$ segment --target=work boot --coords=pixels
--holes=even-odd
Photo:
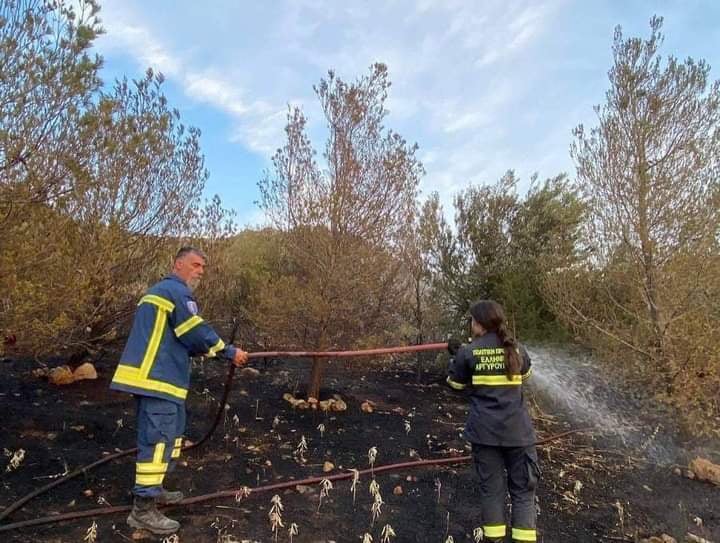
[[[175,504],[179,502],[184,498],[184,494],[180,491],[169,491],[162,488],[162,493],[156,497],[156,503],[163,505]]]
[[[157,510],[156,504],[154,498],[144,498],[136,496],[134,502],[132,510],[127,519],[128,525],[136,529],[144,529],[156,535],[168,535],[174,533],[179,529],[180,525],[177,521],[170,519]]]

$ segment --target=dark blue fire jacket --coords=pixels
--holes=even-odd
[[[138,395],[156,397],[182,404],[186,400],[190,378],[190,357],[201,355],[212,357],[219,356],[231,360],[235,357],[236,348],[223,342],[213,328],[200,317],[198,305],[186,283],[176,275],[169,275],[151,287],[139,301],[130,335],[109,388]]]
[[[533,424],[524,401],[523,382],[531,375],[531,360],[523,345],[518,346],[522,364],[521,373],[509,379],[506,374],[504,349],[500,340],[496,334],[491,332],[476,338],[458,350],[449,368],[447,382],[453,389],[460,390],[469,389],[469,393],[471,406],[464,433],[466,439],[472,443],[483,445],[511,447],[531,446],[536,440]]]

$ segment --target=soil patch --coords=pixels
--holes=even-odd
[[[426,370],[418,384],[412,358],[385,363],[367,360],[329,362],[322,399],[338,393],[349,404],[346,412],[295,411],[282,399],[283,393],[301,391],[309,373],[309,363],[298,359],[257,365],[262,374],[253,380],[236,379],[225,421],[206,445],[182,458],[182,465],[167,478],[166,486],[194,495],[322,476],[325,461],[335,465],[331,474],[368,467],[367,449],[378,447],[377,465],[469,453],[460,435],[467,412],[467,398],[444,387],[441,368]],[[676,476],[670,468],[654,466],[590,435],[575,435],[543,446],[539,454],[543,475],[539,491],[539,541],[549,543],[623,541],[664,533],[680,538],[689,531],[715,542],[720,541],[720,488]],[[116,450],[134,447],[134,400],[106,389],[115,364],[109,359],[97,363],[99,378],[58,388],[33,376],[31,362],[15,360],[0,363],[0,398],[6,415],[0,431],[0,444],[10,452],[25,449],[25,457],[16,470],[4,471],[10,457],[0,464],[0,507],[4,507],[61,473],[89,463]],[[361,478],[354,503],[349,481],[337,482],[319,506],[319,487],[286,490],[280,494],[284,508],[279,541],[289,541],[287,529],[295,522],[300,530],[293,542],[357,542],[368,532],[379,542],[382,528],[389,523],[396,534],[393,542],[443,542],[451,535],[455,542],[473,541],[473,531],[479,524],[477,480],[469,464],[377,474],[384,505],[378,519],[372,523],[369,477]],[[268,517],[272,494],[257,494],[237,503],[233,498],[172,510],[168,514],[182,523],[179,542],[273,541]],[[129,504],[133,475],[132,456],[101,467],[32,501],[9,518],[13,521],[110,505]],[[213,419],[226,373],[226,365],[211,361],[194,366],[193,387],[188,399],[190,439],[199,439]],[[4,541],[81,542],[92,521],[83,519],[2,534]],[[122,514],[97,518],[98,541],[129,541],[133,535]],[[540,439],[572,428],[563,415],[542,413],[542,400],[534,413]],[[303,435],[309,445],[303,461],[294,453]],[[365,399],[376,403],[373,413],[364,413],[359,407]]]

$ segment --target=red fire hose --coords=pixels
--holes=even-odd
[[[421,345],[351,351],[300,352],[294,351],[253,352],[248,354],[250,359],[269,358],[334,357],[349,357],[438,350],[446,350],[447,342]],[[10,505],[0,513],[0,522],[34,498],[90,470],[113,460],[135,453],[138,448],[133,448],[120,451],[102,458],[88,465],[81,467],[65,476],[33,491]],[[183,447],[182,451],[188,451],[198,447],[203,444],[211,437],[223,416],[231,388],[236,368],[235,364],[230,364],[224,387],[223,395],[213,423],[210,428],[200,440],[188,446]],[[230,343],[232,343],[236,332],[236,327],[232,333]],[[6,527],[0,527],[1,530]]]
[[[404,353],[438,350],[445,350],[447,347],[447,343],[435,343],[410,346],[371,349],[352,351],[333,351],[313,352],[291,351],[282,351],[254,352],[249,355],[250,358],[269,358],[273,357],[280,358],[314,357],[343,357],[370,356],[387,354]]]

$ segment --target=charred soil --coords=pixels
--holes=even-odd
[[[469,454],[460,435],[467,412],[467,399],[443,386],[441,371],[426,371],[418,383],[412,358],[371,362],[367,359],[329,362],[321,400],[338,393],[348,405],[345,412],[293,409],[282,397],[284,393],[302,391],[309,374],[309,363],[298,359],[255,364],[262,372],[255,378],[236,377],[225,418],[208,443],[182,457],[180,466],[166,478],[166,487],[183,490],[188,496],[322,476],[325,462],[333,463],[330,475],[353,469],[368,469],[368,449],[378,448],[376,465]],[[576,434],[542,446],[539,453],[543,474],[539,490],[538,540],[545,543],[629,541],[666,532],[682,541],[688,531],[714,542],[720,541],[720,488],[674,475],[672,469],[651,464],[590,434]],[[57,387],[32,375],[32,362],[13,360],[0,363],[0,399],[6,417],[0,431],[0,446],[11,453],[23,448],[25,457],[15,470],[5,471],[9,458],[0,464],[0,510],[68,469],[73,470],[117,450],[134,447],[134,402],[131,396],[110,392],[107,387],[115,364],[108,359],[96,363],[99,379]],[[450,535],[456,542],[473,541],[473,530],[480,525],[477,482],[470,463],[384,473],[376,476],[384,503],[379,517],[373,524],[368,476],[361,477],[354,502],[349,481],[336,482],[320,505],[320,487],[294,487],[279,494],[284,508],[278,541],[289,541],[288,529],[293,522],[300,528],[293,542],[358,542],[368,532],[377,543],[384,525],[391,525],[396,535],[392,542],[445,542]],[[239,501],[231,498],[167,510],[167,515],[180,521],[179,542],[274,541],[268,518],[273,493],[257,493]],[[112,505],[129,505],[134,470],[132,455],[93,470],[31,501],[5,522]],[[217,409],[227,366],[210,361],[194,366],[192,390],[188,399],[188,439],[197,439],[207,430]],[[2,533],[3,542],[81,542],[93,520],[81,519]],[[130,530],[123,514],[97,517],[97,541],[163,540]],[[545,413],[540,395],[532,401],[540,439],[573,428],[563,413]],[[295,451],[303,435],[309,448],[301,457]],[[370,414],[359,407],[368,399],[374,407]]]

